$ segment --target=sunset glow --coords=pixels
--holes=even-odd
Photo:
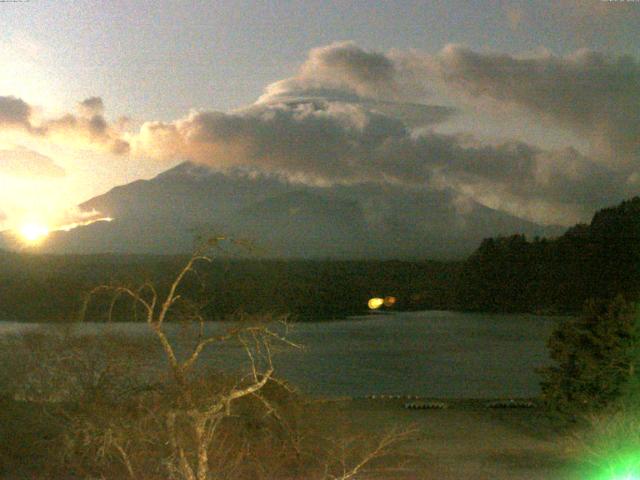
[[[391,478],[640,480],[640,197],[640,0],[403,0],[337,1],[235,0],[73,1],[0,0],[0,435],[0,478],[44,478],[321,479]]]
[[[48,227],[42,224],[36,223],[26,223],[20,228],[19,233],[23,240],[27,243],[32,244],[36,244],[42,241],[49,235],[50,231]]]
[[[100,217],[66,224],[55,227],[50,227],[38,222],[29,222],[25,223],[17,230],[17,234],[24,244],[35,245],[40,243],[53,232],[59,231],[62,232],[68,232],[76,228],[93,224],[99,222],[110,222],[114,219],[110,217]]]
[[[114,220],[112,217],[103,217],[97,218],[87,220],[63,225],[55,229],[57,231],[62,231],[67,232],[72,230],[78,227],[91,225],[91,224],[99,222],[110,222]]]

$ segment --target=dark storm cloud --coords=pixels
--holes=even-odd
[[[65,175],[65,170],[56,164],[51,158],[29,149],[19,147],[11,150],[0,150],[0,173],[2,173],[14,176],[31,178],[36,177],[61,177]]]

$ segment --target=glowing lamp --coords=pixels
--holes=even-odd
[[[384,299],[376,297],[373,298],[372,298],[368,301],[368,305],[369,309],[374,310],[378,309],[379,308],[383,305],[384,305]]]
[[[397,301],[396,297],[390,296],[388,296],[384,298],[384,305],[385,307],[389,307],[393,306],[396,302]]]

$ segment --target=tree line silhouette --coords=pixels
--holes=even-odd
[[[466,309],[490,311],[570,313],[580,310],[588,299],[612,300],[617,294],[623,294],[630,299],[637,298],[640,286],[640,198],[636,197],[615,207],[603,209],[595,214],[590,224],[579,224],[567,230],[566,234],[554,239],[535,238],[530,242],[522,235],[486,239],[464,264],[457,297],[460,306]]]
[[[486,239],[466,261],[379,261],[240,259],[229,258],[216,260],[201,271],[199,277],[190,279],[184,287],[199,302],[198,306],[211,319],[221,319],[240,311],[248,313],[288,313],[301,320],[334,319],[367,312],[367,300],[372,297],[394,296],[398,299],[392,310],[446,309],[474,311],[550,313],[579,313],[587,299],[610,300],[620,293],[631,299],[637,298],[640,291],[640,198],[636,197],[614,207],[603,209],[595,214],[590,224],[578,224],[556,239],[536,238],[530,241],[521,234]],[[187,257],[175,256],[94,255],[41,255],[0,251],[0,319],[23,321],[58,321],[76,318],[86,294],[94,285],[103,283],[124,284],[138,282],[141,277],[165,289],[172,274]],[[98,302],[87,319],[99,318],[109,306]],[[117,306],[114,318],[129,319],[131,312]]]

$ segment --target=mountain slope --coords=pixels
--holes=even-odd
[[[113,189],[80,205],[83,210],[96,210],[115,219],[111,222],[97,223],[52,235],[42,247],[43,251],[85,253],[109,252],[120,253],[182,253],[191,251],[197,234],[230,234],[250,239],[261,245],[266,256],[282,257],[389,258],[458,258],[471,252],[483,238],[501,234],[558,235],[563,229],[544,227],[483,206],[470,200],[462,201],[451,191],[413,190],[390,185],[366,184],[315,187],[290,183],[278,178],[244,173],[223,174],[189,163],[184,163],[149,180],[140,180]]]

